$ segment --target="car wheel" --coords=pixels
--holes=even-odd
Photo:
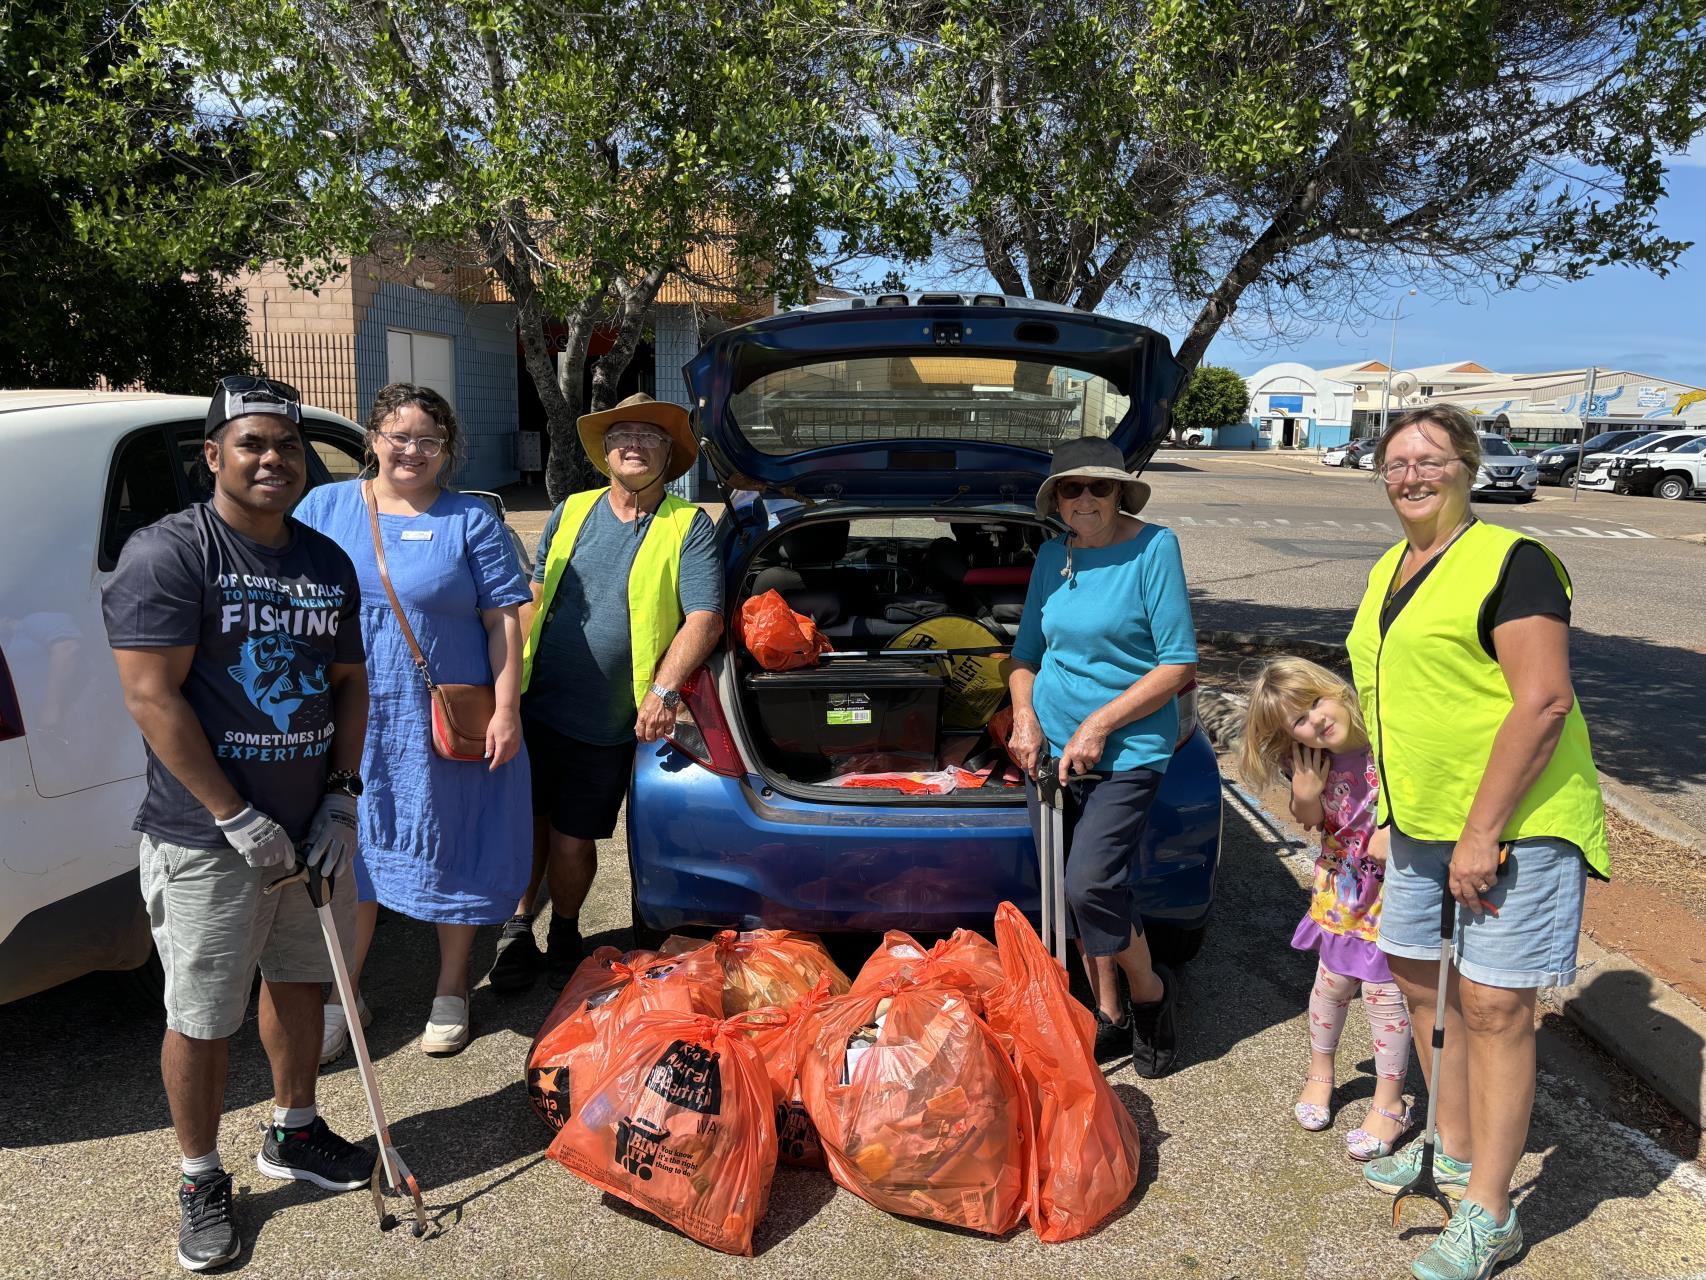
[[[1153,958],[1170,966],[1183,965],[1197,956],[1203,944],[1207,930],[1207,923],[1191,928],[1184,928],[1167,924],[1146,924],[1145,933]]]
[[[1669,475],[1660,480],[1653,490],[1654,496],[1667,500],[1682,500],[1692,495],[1692,483],[1688,478],[1680,475]]]
[[[1573,466],[1566,468],[1560,477],[1559,483],[1564,487],[1572,487],[1575,483],[1577,472],[1577,468]]]

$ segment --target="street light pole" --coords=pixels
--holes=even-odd
[[[1389,402],[1392,378],[1395,372],[1395,359],[1396,329],[1404,298],[1417,296],[1417,289],[1413,287],[1396,300],[1392,321],[1387,370],[1383,384],[1380,436],[1384,436],[1388,423]]]
[[[1587,423],[1592,414],[1592,407],[1597,375],[1597,365],[1588,368],[1579,431],[1578,460],[1574,469],[1572,491],[1572,503],[1579,499],[1580,472],[1586,460],[1585,448]]]

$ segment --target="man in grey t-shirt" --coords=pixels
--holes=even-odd
[[[578,917],[596,871],[596,841],[611,836],[631,775],[637,742],[654,742],[673,729],[681,685],[702,665],[722,635],[722,585],[711,520],[693,505],[667,493],[665,485],[691,468],[698,452],[685,409],[636,394],[614,408],[579,419],[580,441],[595,465],[613,480],[610,488],[571,496],[553,512],[539,544],[533,583],[535,605],[524,665],[522,713],[532,772],[536,832],[534,876],[513,917],[502,929],[490,983],[498,990],[520,990],[530,983],[540,960],[532,932],[531,901],[548,875],[553,909],[546,956],[548,982],[559,989],[583,956]]]
[[[322,1021],[322,987],[332,975],[316,912],[299,885],[268,892],[301,859],[329,878],[339,878],[354,854],[367,690],[355,569],[337,544],[287,516],[305,487],[301,409],[293,389],[264,379],[233,376],[216,389],[205,424],[204,461],[214,477],[214,496],[132,535],[102,596],[105,620],[126,702],[147,743],[147,791],[134,825],[141,833],[141,882],[165,978],[167,1024],[161,1067],[181,1153],[179,1262],[197,1272],[232,1260],[240,1250],[229,1176],[216,1146],[231,1036],[243,1021],[255,968],[263,974],[258,1023],[275,1085],[273,1120],[255,1162],[262,1173],[341,1191],[367,1183],[374,1154],[341,1138],[318,1116],[315,1095]],[[353,928],[353,884],[333,896],[343,930]]]

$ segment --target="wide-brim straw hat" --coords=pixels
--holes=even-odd
[[[687,473],[695,464],[698,454],[698,444],[692,432],[689,415],[686,409],[673,403],[657,401],[647,394],[637,392],[610,409],[581,416],[577,422],[577,430],[584,450],[595,467],[603,474],[609,474],[604,438],[607,432],[618,423],[641,423],[654,426],[665,432],[673,446],[662,479],[667,483]]]
[[[1036,509],[1040,517],[1047,518],[1054,513],[1054,488],[1058,481],[1068,478],[1096,479],[1105,477],[1120,483],[1119,509],[1136,516],[1151,498],[1151,486],[1125,469],[1125,459],[1117,446],[1105,439],[1086,437],[1061,444],[1054,451],[1049,474],[1039,487],[1036,500]]]

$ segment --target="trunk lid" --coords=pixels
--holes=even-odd
[[[831,302],[754,321],[716,335],[685,368],[706,458],[728,487],[869,503],[1025,501],[1046,475],[1055,445],[1084,435],[1103,436],[1118,444],[1132,469],[1141,469],[1165,435],[1181,374],[1164,336],[1146,327],[1033,300],[992,295],[920,294]]]

